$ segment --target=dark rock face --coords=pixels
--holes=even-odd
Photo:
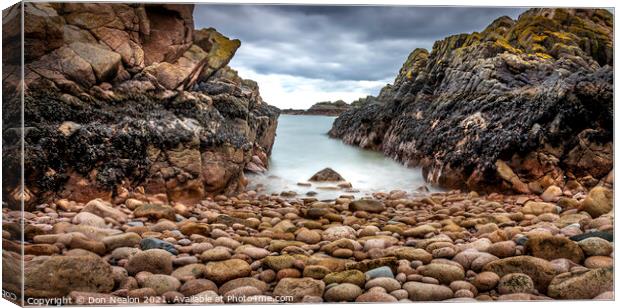
[[[431,52],[421,49],[413,50],[392,85],[385,87],[377,98],[360,108],[349,110],[337,118],[329,134],[349,144],[380,151],[409,165],[421,166],[428,181],[445,187],[492,191],[540,192],[552,184],[579,190],[592,187],[610,175],[613,167],[612,149],[613,99],[613,16],[606,10],[533,9],[523,13],[516,22],[507,17],[498,18],[484,32],[451,36],[435,43]]]
[[[237,40],[231,40],[212,29],[194,30],[193,5],[146,5],[59,3],[26,3],[25,7],[26,47],[24,120],[25,156],[25,182],[24,197],[15,192],[19,182],[15,176],[3,176],[3,187],[9,203],[17,204],[22,197],[28,206],[52,197],[86,201],[97,197],[122,201],[136,191],[163,195],[170,201],[195,202],[208,195],[235,193],[246,185],[244,171],[250,162],[264,170],[274,140],[279,110],[262,101],[256,83],[239,77],[227,64],[241,43]],[[4,99],[3,164],[9,170],[19,170],[19,147],[11,146],[19,143],[19,100]],[[6,69],[3,76],[3,91],[14,91],[19,72]],[[8,39],[13,33],[9,28],[2,34]]]

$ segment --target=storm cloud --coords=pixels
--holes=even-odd
[[[242,77],[256,80],[266,101],[281,108],[307,108],[317,101],[343,99],[347,102],[369,94],[376,95],[381,87],[393,80],[400,67],[412,50],[420,47],[430,50],[434,42],[449,35],[483,30],[494,19],[505,15],[515,18],[526,9],[519,8],[491,8],[380,6],[309,6],[287,5],[230,5],[198,4],[194,14],[196,28],[213,27],[226,36],[241,39],[242,45],[229,65],[238,70]]]

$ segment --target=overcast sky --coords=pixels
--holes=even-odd
[[[242,45],[229,65],[239,71],[240,77],[257,80],[263,100],[280,108],[306,109],[318,101],[342,99],[349,102],[366,95],[376,95],[385,84],[392,83],[395,76],[410,52],[417,47],[432,49],[433,42],[448,35],[482,30],[496,18],[505,15],[515,18],[525,9],[517,8],[397,7],[359,6],[355,7],[333,6],[230,5],[197,4],[194,15],[196,28],[213,27],[228,37],[241,39]]]

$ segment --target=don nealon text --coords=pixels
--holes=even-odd
[[[86,294],[74,294],[74,296],[68,297],[40,298],[27,298],[25,302],[29,305],[44,306],[55,305],[59,306],[64,305],[115,305],[138,304],[154,304],[177,303],[198,303],[202,304],[231,303],[243,303],[249,297],[245,295],[203,295],[199,294],[190,296],[177,296],[164,298],[163,296],[126,297],[114,296],[89,296]],[[257,303],[291,303],[295,300],[293,296],[257,297],[253,295],[252,300]],[[9,296],[3,291],[3,297]]]

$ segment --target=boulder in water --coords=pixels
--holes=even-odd
[[[314,174],[309,180],[310,181],[315,181],[319,182],[326,181],[344,181],[344,178],[338,173],[332,169],[328,167]]]

